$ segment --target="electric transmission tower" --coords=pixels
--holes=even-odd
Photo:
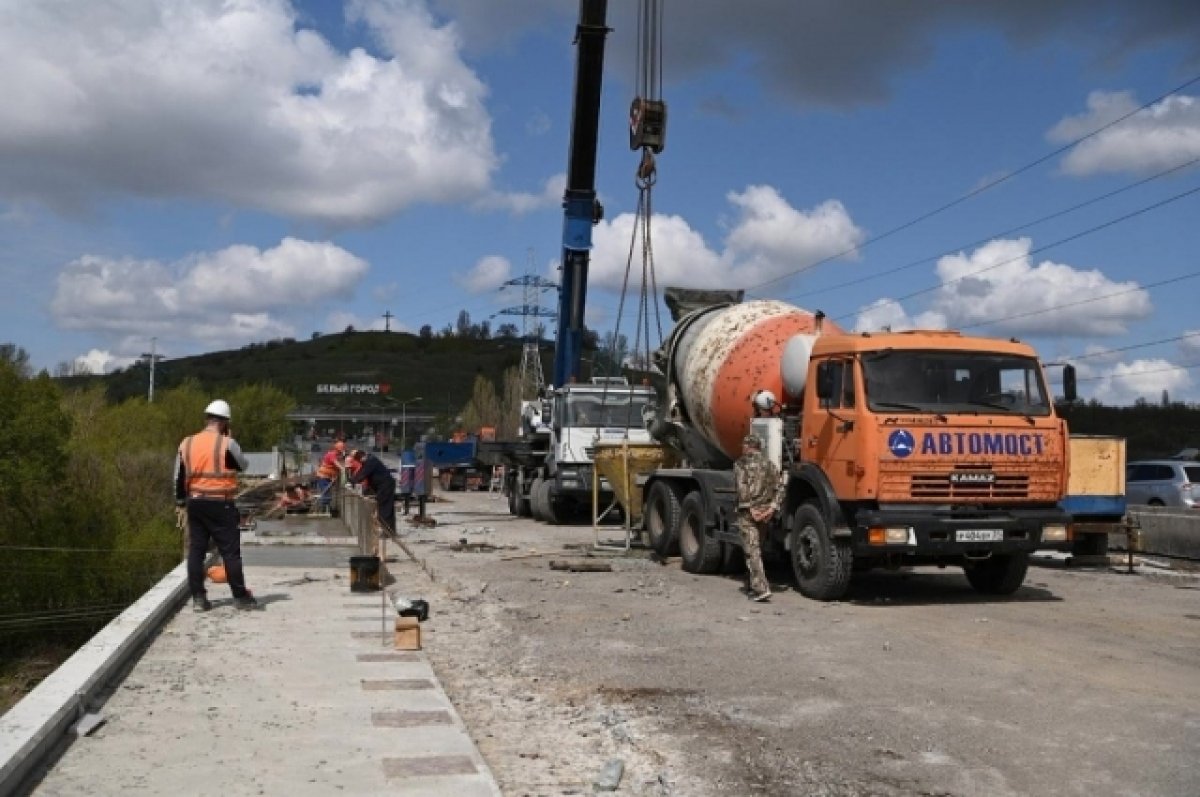
[[[527,271],[523,276],[509,280],[502,284],[500,290],[517,286],[522,289],[522,304],[500,310],[493,315],[521,316],[522,337],[524,341],[520,372],[522,399],[531,399],[536,397],[545,384],[540,352],[540,318],[557,319],[557,312],[539,304],[540,295],[550,290],[559,290],[558,284],[533,273],[533,251],[530,250]]]

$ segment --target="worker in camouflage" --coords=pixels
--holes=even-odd
[[[779,479],[776,467],[762,451],[762,443],[758,435],[750,434],[743,441],[743,454],[734,464],[734,472],[737,495],[737,524],[742,537],[745,557],[749,574],[751,598],[756,601],[767,601],[771,595],[762,564],[760,536],[767,528],[775,512],[779,486]]]

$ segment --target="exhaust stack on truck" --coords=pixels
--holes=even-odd
[[[668,382],[666,400],[649,427],[653,436],[679,453],[682,466],[652,472],[644,486],[644,526],[654,547],[666,555],[678,548],[686,570],[712,573],[734,562],[740,545],[732,470],[746,432],[758,432],[783,475],[783,503],[765,545],[787,552],[802,594],[820,600],[838,599],[845,593],[853,570],[925,564],[962,566],[970,583],[983,593],[1008,594],[1023,582],[1030,552],[1038,548],[1069,547],[1068,518],[1058,505],[1065,491],[1068,453],[1066,423],[1056,416],[1036,352],[1024,343],[964,336],[956,332],[848,333],[817,314],[776,300],[716,303],[682,315],[657,358]]]

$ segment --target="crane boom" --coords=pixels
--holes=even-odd
[[[580,0],[580,13],[576,33],[577,57],[566,188],[563,203],[565,216],[563,231],[562,274],[553,378],[555,385],[563,385],[580,375],[588,269],[592,239],[592,227],[602,218],[602,209],[596,198],[595,177],[605,41],[609,30],[606,24],[607,0]]]

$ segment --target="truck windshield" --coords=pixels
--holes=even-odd
[[[605,395],[572,395],[567,398],[567,425],[573,427],[596,427],[641,428],[643,424],[643,411],[650,400],[648,396],[609,392]]]
[[[869,409],[878,412],[908,412],[1049,415],[1051,411],[1038,363],[1034,358],[977,352],[891,350],[863,357],[863,372]]]

